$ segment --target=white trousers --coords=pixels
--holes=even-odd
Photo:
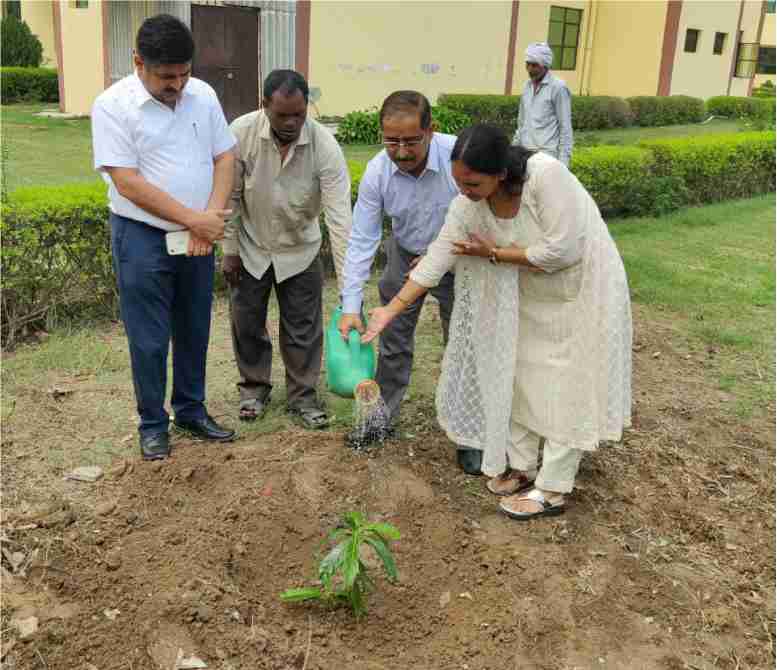
[[[559,445],[549,440],[545,440],[542,464],[535,481],[535,487],[551,492],[568,493],[573,490],[575,479],[583,453],[581,449],[575,449]],[[528,472],[533,475],[537,470],[539,449],[542,438],[515,420],[511,420],[511,437],[508,449],[508,460],[511,468]]]

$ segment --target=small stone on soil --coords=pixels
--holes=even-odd
[[[121,559],[118,553],[113,553],[106,555],[104,560],[106,567],[110,570],[117,570],[121,565]]]
[[[98,466],[83,466],[77,468],[65,475],[66,479],[77,481],[92,483],[103,477],[103,469]]]
[[[19,633],[20,639],[25,640],[30,638],[38,631],[38,619],[35,615],[18,619],[12,619],[11,623],[15,626]]]
[[[117,505],[115,501],[109,501],[96,506],[96,512],[98,516],[106,516],[111,514],[115,510]]]

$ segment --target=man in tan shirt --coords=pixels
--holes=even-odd
[[[274,287],[280,310],[280,348],[286,371],[287,407],[310,428],[323,428],[329,421],[319,403],[316,390],[320,374],[323,343],[322,301],[323,269],[319,254],[321,243],[319,213],[324,212],[339,284],[351,223],[351,183],[344,155],[332,134],[318,122],[307,118],[308,86],[301,74],[290,70],[274,70],[264,81],[262,109],[237,118],[230,126],[238,141],[232,209],[237,213],[225,230],[223,271],[230,288],[233,348],[240,375],[240,419],[251,421],[261,416],[267,405],[271,389],[272,344],[266,326],[269,297]]]

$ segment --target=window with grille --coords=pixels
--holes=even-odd
[[[684,51],[688,53],[695,53],[697,50],[698,42],[700,34],[700,31],[696,29],[692,29],[688,28],[686,32],[685,42],[684,47]]]
[[[548,39],[548,43],[553,52],[553,69],[560,70],[576,70],[577,50],[582,22],[582,10],[553,6],[550,9],[550,17]]]
[[[775,74],[775,47],[759,47],[758,54],[758,61],[756,71],[757,74]]]
[[[721,55],[723,53],[727,36],[728,33],[716,32],[714,41],[713,50],[713,54],[717,55]]]

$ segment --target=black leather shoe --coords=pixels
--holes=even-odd
[[[140,449],[143,460],[162,460],[169,457],[171,451],[169,443],[168,432],[144,437],[140,436]]]
[[[459,465],[466,474],[473,475],[481,475],[482,457],[482,450],[463,448],[457,448],[457,461]]]
[[[223,428],[216,423],[208,414],[205,418],[197,421],[183,421],[175,420],[174,425],[179,429],[190,435],[193,439],[222,442],[229,442],[234,440],[235,435],[235,431]]]

